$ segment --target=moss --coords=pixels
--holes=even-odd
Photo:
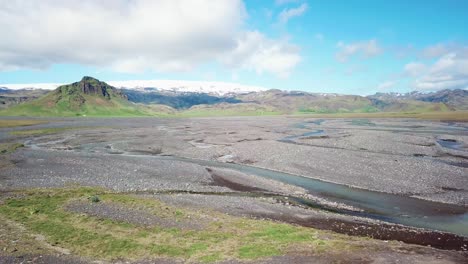
[[[0,120],[0,128],[14,127],[23,126],[30,126],[40,124],[47,123],[47,121],[35,120],[13,120],[9,119],[11,120]]]
[[[222,260],[222,254],[218,252],[219,253],[215,253],[203,256],[199,258],[200,261],[204,263],[209,263],[216,262]]]
[[[281,252],[278,248],[270,246],[270,245],[266,246],[261,244],[257,244],[253,245],[248,245],[244,246],[239,249],[239,256],[240,258],[249,259],[257,259],[263,257],[273,256],[282,254],[281,253]]]
[[[76,128],[70,128],[64,127],[66,128],[50,128],[40,129],[28,130],[24,130],[14,131],[10,132],[11,135],[20,136],[30,136],[41,135],[58,133],[64,131],[75,129],[78,129]]]
[[[280,224],[277,223],[273,224],[268,224],[264,226],[260,232],[256,232],[249,235],[251,237],[258,239],[264,239],[269,241],[286,242],[311,241],[315,240],[316,238],[314,234],[309,232],[304,232],[300,228],[286,224]]]
[[[17,150],[19,148],[24,147],[24,145],[20,143],[0,143],[0,155],[4,154],[8,154],[13,152]]]
[[[36,189],[22,192],[21,198],[9,198],[0,207],[0,216],[22,224],[31,232],[44,235],[49,243],[71,250],[74,254],[106,260],[118,258],[135,259],[142,256],[149,257],[174,257],[197,262],[210,262],[237,258],[250,259],[286,254],[289,247],[311,251],[311,247],[317,252],[339,248],[344,243],[349,243],[338,235],[327,234],[327,240],[320,239],[317,230],[263,220],[246,219],[209,211],[197,211],[169,206],[158,200],[110,192],[94,188],[68,188],[66,189]],[[141,226],[125,222],[69,212],[63,208],[71,201],[85,201],[92,196],[99,196],[104,203],[118,203],[122,206],[142,209],[160,218],[175,221],[199,222],[207,225],[201,230],[159,226],[153,227]]]

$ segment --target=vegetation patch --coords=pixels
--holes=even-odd
[[[40,129],[26,130],[22,130],[14,131],[10,132],[11,135],[20,136],[33,136],[42,135],[53,134],[65,131],[71,130],[86,129],[90,127],[60,127],[58,128],[48,128]]]
[[[14,166],[14,165],[11,161],[8,156],[8,154],[15,152],[18,148],[24,147],[24,145],[20,143],[0,143],[0,168],[11,167],[9,166]]]
[[[19,148],[24,147],[24,145],[20,143],[0,143],[0,155],[8,154],[13,152],[17,150]]]
[[[0,207],[0,216],[24,226],[28,232],[45,236],[47,243],[69,250],[76,255],[105,260],[119,259],[158,258],[177,258],[185,261],[210,262],[231,259],[255,259],[286,254],[291,251],[297,252],[301,250],[310,254],[319,254],[324,251],[331,252],[346,251],[347,245],[364,241],[365,240],[318,230],[269,221],[235,217],[216,212],[172,207],[156,199],[109,192],[101,189],[83,187],[68,189],[37,189],[21,192],[22,196],[15,196],[6,200]],[[66,210],[66,205],[74,201],[85,201],[91,206],[95,205],[90,197],[99,197],[99,203],[117,203],[123,206],[141,209],[163,219],[170,219],[174,221],[203,221],[207,225],[202,229],[180,228],[157,226],[150,227],[78,213],[74,213]]]
[[[16,127],[21,126],[30,126],[40,124],[47,123],[47,121],[35,120],[11,120],[5,119],[7,120],[0,120],[0,128]]]
[[[0,256],[4,255],[8,255],[19,256],[29,254],[52,254],[51,250],[46,244],[42,243],[36,239],[33,235],[29,234],[26,230],[19,225],[7,219],[0,215],[0,220],[2,224],[0,226]]]

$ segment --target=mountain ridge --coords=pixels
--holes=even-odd
[[[151,115],[142,108],[129,101],[126,96],[118,89],[96,79],[85,75],[80,81],[60,86],[37,99],[16,105],[1,112],[1,114],[6,115],[57,116],[132,116]]]
[[[252,114],[268,112],[278,114],[329,113],[362,113],[385,112],[433,112],[463,110],[468,110],[468,91],[459,89],[424,93],[420,92],[400,93],[377,93],[369,96],[349,95],[330,93],[311,93],[303,91],[286,91],[275,89],[241,93],[225,93],[221,95],[214,95],[209,93],[187,92],[176,90],[162,90],[150,87],[139,89],[119,89],[99,80],[89,76],[84,76],[80,81],[60,86],[39,98],[35,97],[31,98],[25,96],[13,101],[9,99],[11,104],[20,103],[8,108],[0,114],[5,115],[56,115],[60,116],[81,115],[125,115],[146,115],[200,113],[208,115],[224,111],[234,114],[241,114],[246,111]],[[35,91],[30,89],[18,90],[2,89],[0,91],[0,103],[3,96],[10,96],[21,90],[24,96]]]

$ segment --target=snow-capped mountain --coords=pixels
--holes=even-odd
[[[117,88],[136,89],[144,92],[150,90],[180,92],[203,93],[222,96],[230,94],[243,94],[253,92],[265,91],[267,88],[256,86],[244,85],[235,83],[221,82],[194,81],[176,80],[130,80],[128,81],[107,81],[108,84]],[[22,89],[45,89],[52,90],[63,84],[57,83],[37,83],[35,84],[0,84],[0,86],[15,90]],[[149,88],[155,88],[153,89],[147,89]]]
[[[29,90],[40,89],[51,90],[55,89],[61,85],[64,85],[60,83],[31,83],[29,84],[0,84],[0,87],[6,88],[12,90]]]
[[[176,80],[133,80],[131,81],[109,81],[108,83],[113,86],[118,88],[135,89],[143,91],[147,91],[147,88],[154,88],[160,91],[184,92],[214,94],[214,95],[239,94],[268,90],[264,87],[244,85],[235,83],[221,82],[190,81]]]

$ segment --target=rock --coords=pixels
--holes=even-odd
[[[234,155],[225,155],[220,157],[219,158],[218,156],[217,161],[227,163],[234,163],[236,156]]]

